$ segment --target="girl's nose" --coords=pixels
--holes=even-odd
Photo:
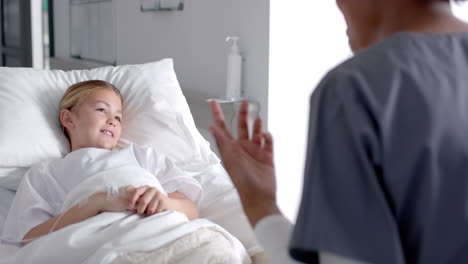
[[[107,122],[109,124],[113,126],[116,126],[117,120],[114,118],[109,118]]]

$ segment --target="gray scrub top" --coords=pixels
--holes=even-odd
[[[312,262],[316,251],[324,251],[363,261],[382,264],[417,263],[468,263],[468,33],[428,34],[401,32],[361,52],[327,74],[312,95],[310,105],[309,135],[302,201],[290,245],[290,254],[297,259]]]

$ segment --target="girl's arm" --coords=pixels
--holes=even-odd
[[[173,201],[174,205],[173,210],[177,211],[182,212],[187,216],[189,220],[192,220],[198,218],[198,209],[194,202],[187,198],[182,194],[178,192],[174,192],[172,193],[168,193],[168,197]]]
[[[26,240],[23,244],[24,245],[28,243],[34,239],[47,234],[52,231],[55,231],[75,223],[81,222],[102,212],[107,211],[123,211],[128,209],[128,200],[122,199],[111,201],[107,201],[107,192],[98,192],[89,197],[87,203],[83,205],[78,204],[69,209],[63,214],[58,215],[38,225],[32,229],[25,235],[23,239]]]
[[[182,212],[187,216],[190,221],[198,217],[198,210],[195,204],[189,199],[179,192],[170,193],[166,196],[153,188],[146,186],[136,188],[127,185],[126,192],[132,192],[133,195],[121,197],[116,200],[107,200],[107,192],[99,192],[89,197],[87,203],[83,205],[75,205],[64,213],[56,216],[38,225],[29,231],[24,237],[24,245],[28,243],[34,239],[65,227],[80,222],[97,215],[102,212],[118,212],[128,210],[134,210],[141,214],[145,213],[151,215],[162,211],[171,210]]]

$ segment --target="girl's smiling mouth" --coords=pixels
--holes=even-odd
[[[112,132],[108,130],[101,130],[101,132],[109,136],[114,137]]]

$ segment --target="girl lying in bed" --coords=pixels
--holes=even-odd
[[[21,240],[26,244],[30,241],[79,222],[86,220],[103,212],[117,212],[130,211],[142,215],[149,216],[166,211],[177,211],[183,213],[190,221],[198,217],[197,204],[201,198],[202,192],[200,184],[192,177],[179,170],[169,158],[151,148],[145,148],[132,144],[122,150],[114,151],[121,132],[123,98],[118,89],[105,81],[91,80],[72,85],[66,92],[60,102],[60,121],[70,144],[70,152],[63,159],[50,161],[34,167],[25,175],[6,220],[2,237]],[[120,188],[119,195],[110,198],[109,191],[97,192],[64,211],[62,205],[73,188],[99,172],[115,168],[138,166],[152,173],[159,182],[151,186],[135,186],[129,185]]]

